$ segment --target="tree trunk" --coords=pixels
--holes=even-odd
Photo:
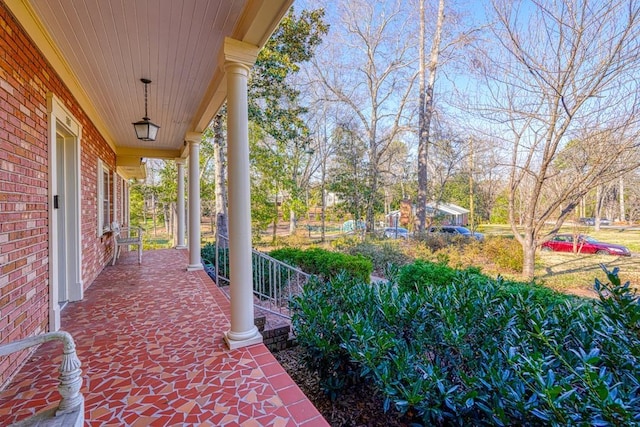
[[[603,193],[603,189],[601,184],[596,187],[596,203],[594,215],[594,230],[599,232],[600,228],[600,222],[602,205]]]
[[[624,178],[621,176],[619,179],[619,205],[620,209],[619,218],[621,222],[625,222],[625,211],[624,190]]]
[[[375,228],[375,216],[374,210],[375,200],[377,196],[378,186],[378,172],[375,167],[371,172],[372,172],[370,179],[370,194],[367,201],[366,208],[366,213],[365,232],[373,232]],[[357,228],[357,222],[356,225]]]
[[[470,138],[469,169],[469,221],[469,225],[472,231],[475,231],[475,222],[474,193],[474,182],[473,178],[474,160],[473,144],[473,140],[474,139]]]
[[[290,208],[289,213],[289,235],[295,235],[297,230],[297,217],[295,212],[293,208]]]
[[[216,235],[228,237],[227,194],[226,175],[226,171],[224,159],[224,152],[223,148],[224,144],[222,124],[222,115],[218,114],[215,118],[214,123],[214,141],[213,145],[215,162],[215,201],[216,223]]]
[[[323,173],[321,188],[321,242],[325,242],[326,234],[326,229],[325,231],[326,223],[326,204],[325,189],[324,174],[324,170]]]
[[[424,232],[426,224],[426,204],[428,200],[428,174],[427,170],[428,152],[428,147],[430,135],[430,126],[434,110],[433,100],[436,75],[438,64],[442,32],[444,20],[444,12],[445,0],[439,0],[437,21],[431,47],[428,71],[428,81],[425,85],[425,72],[424,68],[425,56],[424,48],[425,36],[425,23],[424,0],[420,0],[420,65],[420,85],[419,89],[420,95],[419,118],[418,175],[417,228],[417,232]]]
[[[169,204],[167,203],[163,203],[163,212],[164,220],[165,232],[169,235],[171,231],[170,224],[170,213]]]
[[[417,172],[418,184],[418,189],[416,213],[416,222],[417,230],[420,234],[425,231],[426,223],[427,181],[428,137],[428,132],[425,127],[426,117],[424,108],[425,102],[425,52],[424,48],[425,40],[425,19],[424,0],[420,0],[420,23],[419,46],[419,88],[418,133],[419,138],[418,147],[418,168]],[[403,189],[403,201],[404,199],[404,187]]]
[[[177,203],[175,202],[171,202],[170,207],[170,225],[173,244],[174,248],[177,244]]]
[[[523,271],[522,269],[523,278],[530,281],[534,279],[535,269],[535,259],[536,247],[535,240],[533,234],[533,230],[525,230],[523,249]]]
[[[152,192],[152,212],[153,232],[155,238],[157,235],[157,210],[155,198],[155,196]]]
[[[278,189],[276,188],[275,192],[274,215],[273,224],[272,239],[272,243],[275,243],[277,238],[277,229],[279,218],[278,196]]]

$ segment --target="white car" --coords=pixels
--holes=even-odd
[[[385,238],[398,239],[408,239],[409,235],[409,233],[407,229],[402,227],[386,227],[384,230],[383,234]]]

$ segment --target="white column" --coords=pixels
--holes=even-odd
[[[177,240],[176,249],[186,249],[185,240],[185,189],[184,182],[185,172],[184,168],[185,164],[185,159],[180,158],[175,160],[177,167],[178,180],[177,193]]]
[[[189,196],[188,200],[189,204],[189,233],[188,237],[189,259],[188,271],[194,271],[204,269],[201,263],[200,244],[201,239],[200,226],[200,193],[199,170],[199,155],[201,134],[191,132],[187,134],[186,140],[189,144],[189,167],[188,172]]]
[[[248,129],[247,83],[250,67],[254,64],[258,51],[257,47],[226,37],[224,49],[227,86],[227,100],[228,120],[227,124],[228,146],[228,191],[230,287],[231,312],[230,329],[224,336],[230,350],[262,342],[262,337],[254,323],[253,284],[252,263],[250,185]]]

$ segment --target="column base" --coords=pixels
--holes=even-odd
[[[187,249],[187,246],[185,245],[177,245],[173,248],[176,249],[180,250],[184,249]]]
[[[84,299],[84,293],[83,282],[81,281],[75,283],[70,291],[69,297],[69,301],[71,302],[80,301]]]
[[[255,325],[248,333],[242,334],[233,333],[232,331],[229,331],[224,334],[224,339],[229,349],[231,350],[248,346],[261,343],[263,342],[263,338]]]
[[[204,268],[202,264],[197,264],[193,265],[191,264],[187,266],[187,271],[193,271],[204,270]]]
[[[58,304],[57,299],[54,305],[49,311],[50,315],[49,324],[49,332],[54,332],[59,330],[61,326],[61,311],[59,303]]]

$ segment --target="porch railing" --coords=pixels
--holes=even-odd
[[[63,345],[63,356],[59,371],[59,381],[58,390],[61,396],[60,403],[54,411],[46,411],[33,417],[26,425],[39,425],[38,422],[44,422],[45,418],[56,417],[59,425],[84,425],[84,398],[80,391],[82,385],[81,368],[81,363],[76,353],[74,340],[69,333],[61,331],[42,334],[6,344],[0,345],[0,357],[51,341],[61,341]]]
[[[277,259],[271,257],[252,248],[253,288],[255,303],[262,309],[288,319],[291,318],[289,302],[293,296],[301,293],[304,285],[308,280],[310,275]],[[230,284],[229,268],[228,239],[224,236],[217,236],[216,243],[215,272],[217,286],[223,287]]]

